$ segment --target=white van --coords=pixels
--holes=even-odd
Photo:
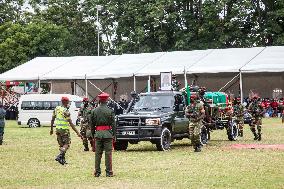
[[[64,96],[68,97],[70,101],[70,106],[69,110],[71,114],[71,117],[73,124],[77,124],[77,119],[78,113],[82,103],[82,98],[78,96],[74,95],[64,94],[30,94],[26,95],[22,95],[20,98],[18,108],[19,112],[18,119],[18,125],[27,125],[30,127],[37,127],[47,125],[45,126],[50,126],[51,122],[52,114],[55,107],[61,104],[61,98]]]

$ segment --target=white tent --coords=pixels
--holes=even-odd
[[[253,48],[240,48],[220,49],[216,49],[211,52],[211,53],[189,69],[188,68],[188,73],[215,73],[234,72],[238,73],[239,72],[241,67],[248,63],[259,53],[265,48],[263,47],[257,47]]]
[[[225,49],[203,50],[167,52],[114,55],[110,56],[62,57],[38,57],[28,62],[0,75],[0,80],[8,80],[12,81],[23,80],[61,80],[84,79],[99,79],[114,78],[138,76],[158,75],[162,72],[166,72],[171,71],[176,74],[182,74],[185,70],[189,73],[239,73],[240,71],[253,73],[260,72],[284,72],[284,46],[274,46],[272,47],[238,48]]]
[[[87,74],[87,78],[90,79],[98,79],[111,78],[130,77],[139,70],[150,64],[155,62],[155,61],[167,53],[160,52],[156,52],[158,53],[152,53],[132,54],[126,54],[122,55],[113,61],[109,64],[103,66],[95,72],[88,72]]]
[[[51,72],[44,75],[41,79],[46,80],[51,80],[58,79],[62,80],[69,79],[85,79],[86,75],[86,73],[99,73],[96,71],[105,66],[106,66],[119,57],[119,55],[114,55],[112,56],[82,56],[74,57],[66,66],[62,66]]]
[[[27,81],[32,80],[37,80],[42,78],[42,76],[53,71],[54,71],[59,68],[66,64],[73,59],[75,58],[73,57],[38,57],[36,58],[31,60],[26,63],[12,69],[0,75],[0,80],[4,80],[15,81],[23,80]]]
[[[284,46],[270,46],[272,47],[267,47],[257,56],[250,62],[241,69],[243,73],[244,72],[250,72],[254,73],[259,72],[284,72]]]
[[[151,63],[146,66],[134,74],[137,76],[158,75],[162,72],[166,72],[170,71],[176,74],[183,74],[183,72],[199,62],[202,58],[206,57],[212,50],[196,50],[192,51],[180,51],[170,52],[166,53],[158,59]]]

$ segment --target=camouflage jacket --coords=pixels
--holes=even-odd
[[[251,113],[253,117],[259,117],[257,118],[263,117],[264,112],[264,108],[262,107],[260,102],[251,102],[251,103],[248,108],[249,112]]]
[[[80,115],[83,119],[83,122],[86,123],[88,123],[90,119],[92,109],[94,108],[89,104],[87,107],[82,106],[79,111],[79,117]]]
[[[106,104],[100,104],[96,109],[92,110],[91,114],[91,118],[90,120],[91,124],[91,128],[93,135],[94,133],[95,138],[113,138],[113,137],[115,134],[115,119],[114,112],[109,108],[108,108]],[[96,127],[99,126],[111,126],[112,128],[112,130],[106,130],[96,131]]]
[[[197,101],[197,103],[193,103],[188,106],[187,105],[186,111],[186,115],[189,119],[192,122],[196,122],[201,121],[203,116],[204,116],[204,113],[201,112],[202,108],[203,110],[204,104],[202,101]]]
[[[244,106],[241,104],[237,104],[233,106],[234,112],[234,116],[239,117],[243,117],[244,113]]]

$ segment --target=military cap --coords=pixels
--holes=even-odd
[[[88,102],[89,100],[86,96],[84,99],[83,97],[83,102]]]
[[[65,96],[64,95],[61,99],[61,101],[69,101],[69,98]]]
[[[109,94],[104,92],[99,95],[98,96],[99,100],[102,102],[106,102],[108,100],[109,96]]]

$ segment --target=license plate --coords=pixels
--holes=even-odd
[[[135,131],[124,131],[123,130],[122,135],[135,135]]]

